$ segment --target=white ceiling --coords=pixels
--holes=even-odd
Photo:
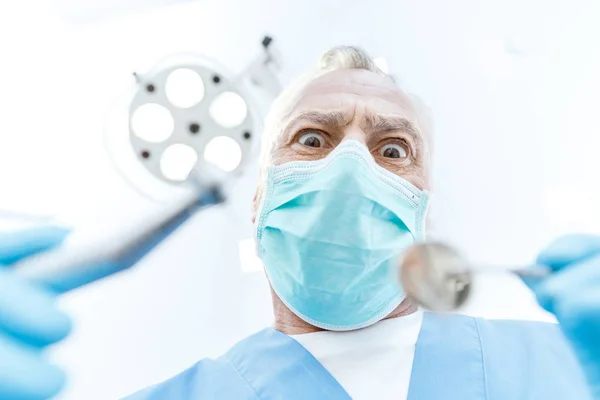
[[[458,245],[475,260],[492,263],[526,263],[552,236],[572,230],[600,231],[600,185],[598,180],[600,137],[597,109],[600,104],[599,2],[590,1],[408,1],[308,0],[300,2],[223,0],[142,2],[42,0],[0,5],[0,35],[10,39],[3,50],[0,132],[0,209],[60,215],[77,224],[95,214],[117,219],[155,206],[137,197],[108,165],[101,140],[105,111],[132,83],[131,72],[144,70],[164,55],[178,51],[198,51],[215,58],[236,72],[257,52],[260,39],[266,32],[274,36],[285,65],[279,76],[284,83],[313,64],[321,52],[335,44],[357,44],[384,58],[404,89],[417,94],[431,107],[435,125],[434,205],[432,220],[435,234]],[[267,285],[260,274],[242,274],[237,255],[237,240],[251,235],[247,206],[256,177],[252,172],[242,183],[234,207],[212,210],[200,215],[134,271],[68,296],[64,304],[79,322],[74,336],[55,355],[72,373],[72,384],[64,398],[111,398],[176,372],[203,355],[217,355],[235,340],[269,322]],[[472,305],[473,314],[525,317],[531,309],[531,298],[514,295],[519,283],[500,278],[487,281],[486,301]],[[98,378],[107,384],[99,390]]]
[[[62,0],[48,0],[51,9],[58,13],[62,20],[73,27],[83,27],[91,25],[98,25],[106,23],[114,19],[132,16],[154,9],[175,4],[188,3],[194,0],[130,0],[126,1],[114,0],[92,1]]]

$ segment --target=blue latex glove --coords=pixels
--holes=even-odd
[[[56,308],[53,294],[11,273],[9,265],[22,258],[56,245],[62,241],[68,232],[59,228],[43,228],[14,233],[0,235],[0,400],[23,400],[45,399],[53,396],[59,392],[65,381],[64,373],[58,368],[48,363],[44,358],[42,352],[45,347],[63,339],[68,333],[71,326],[70,319]]]
[[[551,267],[554,273],[547,278],[537,283],[527,282],[533,290],[541,306],[555,315],[563,331],[570,342],[583,369],[595,399],[600,399],[600,236],[584,235],[564,236],[554,242],[538,256],[537,263]]]

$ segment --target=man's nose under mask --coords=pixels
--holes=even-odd
[[[271,167],[268,172],[267,184],[257,225],[257,250],[265,265],[267,274],[274,291],[287,307],[304,321],[320,328],[331,330],[351,330],[369,326],[384,318],[400,304],[404,296],[397,277],[396,259],[401,252],[424,235],[424,218],[428,200],[427,193],[420,190],[407,181],[377,165],[366,147],[357,141],[348,140],[343,142],[324,159],[316,161],[297,161]]]

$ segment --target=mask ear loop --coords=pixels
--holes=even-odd
[[[415,242],[422,242],[427,240],[427,226],[430,220],[430,213],[429,213],[431,202],[431,196],[429,192],[423,191],[421,195],[420,201],[417,212],[416,219],[416,235]]]
[[[263,191],[259,205],[257,208],[256,232],[256,238],[257,254],[260,254],[260,247],[259,242],[261,238],[262,234],[262,230],[264,226],[266,219],[266,214],[263,210],[268,209],[268,200],[273,191],[274,184],[273,186],[272,168],[267,168],[266,176],[264,184],[265,190]]]

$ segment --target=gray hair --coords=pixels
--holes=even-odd
[[[346,69],[362,69],[374,72],[382,76],[387,77],[393,80],[390,75],[388,75],[381,70],[364,50],[358,47],[352,46],[339,46],[330,49],[321,56],[319,63],[319,70],[327,72],[335,70]]]

